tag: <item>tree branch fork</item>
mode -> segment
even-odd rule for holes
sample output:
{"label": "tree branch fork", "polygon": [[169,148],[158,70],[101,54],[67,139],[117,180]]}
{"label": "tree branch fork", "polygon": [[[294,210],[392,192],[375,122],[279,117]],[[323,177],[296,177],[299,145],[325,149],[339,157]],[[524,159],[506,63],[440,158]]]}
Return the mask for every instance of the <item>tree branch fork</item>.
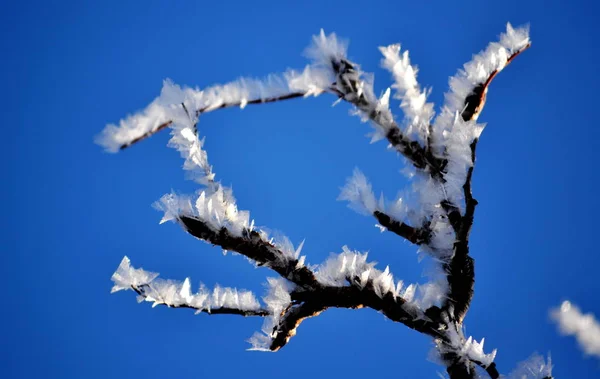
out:
{"label": "tree branch fork", "polygon": [[[245,228],[239,235],[225,227],[218,229],[194,215],[179,214],[176,221],[191,235],[211,244],[243,255],[258,265],[270,268],[292,285],[287,305],[281,308],[257,307],[248,310],[231,306],[203,307],[182,300],[175,302],[157,299],[155,295],[161,291],[153,287],[152,281],[130,284],[129,288],[138,294],[140,299],[175,308],[187,308],[209,314],[226,314],[274,318],[277,322],[268,332],[270,339],[268,350],[277,351],[288,343],[304,320],[314,317],[330,308],[345,308],[352,309],[369,308],[381,313],[386,317],[432,338],[436,343],[451,378],[475,378],[475,366],[481,367],[493,379],[500,377],[494,362],[476,360],[459,350],[467,342],[462,333],[462,323],[470,307],[475,279],[474,261],[469,254],[469,238],[473,223],[477,202],[472,193],[472,181],[478,137],[470,141],[471,163],[462,186],[464,206],[446,198],[440,202],[441,215],[452,227],[455,237],[451,256],[441,262],[447,281],[448,290],[440,306],[433,305],[423,308],[412,299],[412,294],[392,290],[383,292],[375,277],[347,276],[343,285],[335,285],[319,279],[319,273],[304,265],[303,260],[292,257],[252,228]],[[431,135],[424,144],[412,139],[403,132],[393,118],[382,112],[362,90],[361,75],[357,66],[348,60],[335,58],[331,60],[331,68],[337,78],[326,90],[355,107],[385,132],[385,137],[393,148],[404,156],[417,171],[433,180],[441,187],[445,187],[449,157],[432,148],[434,141]],[[433,232],[430,218],[426,218],[421,225],[414,226],[379,209],[372,214],[382,227],[412,244],[431,249]],[[465,98],[462,110],[458,116],[465,122],[475,121],[483,108],[490,83],[499,70],[495,70]],[[306,96],[305,92],[292,92],[281,96],[247,100],[244,105],[276,102]],[[173,121],[167,121],[150,132],[135,138],[120,147],[124,149],[170,126]],[[241,105],[238,101],[211,108],[206,107],[195,110],[196,118],[205,112]],[[530,46],[528,45],[507,58],[506,65]]]}

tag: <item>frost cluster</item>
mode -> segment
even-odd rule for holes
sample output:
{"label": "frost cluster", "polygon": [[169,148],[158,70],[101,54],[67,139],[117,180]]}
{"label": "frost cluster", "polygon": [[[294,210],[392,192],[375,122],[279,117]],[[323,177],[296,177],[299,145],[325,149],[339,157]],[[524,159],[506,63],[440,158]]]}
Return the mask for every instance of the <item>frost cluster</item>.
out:
{"label": "frost cluster", "polygon": [[282,278],[267,278],[268,282],[268,293],[263,299],[271,316],[267,317],[264,322],[262,327],[261,332],[256,332],[248,341],[252,346],[249,350],[270,351],[271,342],[278,334],[277,328],[284,312],[291,303],[290,293],[294,290],[295,285]]}
{"label": "frost cluster", "polygon": [[561,332],[566,335],[574,335],[578,343],[585,353],[600,358],[600,324],[592,313],[583,314],[578,307],[568,301],[564,301],[559,308],[552,309],[550,313],[551,317],[558,325]]}
{"label": "frost cluster", "polygon": [[356,167],[353,172],[353,176],[347,179],[345,186],[341,190],[338,200],[348,201],[348,206],[357,212],[366,215],[372,215],[377,210],[381,210],[381,204],[378,204],[372,189],[372,187],[363,173]]}
{"label": "frost cluster", "polygon": [[544,357],[538,354],[534,354],[526,360],[518,364],[517,368],[510,373],[507,377],[507,379],[537,379],[552,378],[552,368],[553,368],[550,355],[546,361]]}
{"label": "frost cluster", "polygon": [[233,288],[225,288],[217,286],[211,291],[201,285],[197,293],[191,293],[191,279],[187,278],[182,282],[157,278],[159,274],[132,267],[128,257],[124,257],[111,279],[114,283],[111,293],[123,290],[134,290],[139,293],[138,300],[152,302],[154,306],[161,304],[173,307],[187,306],[196,309],[196,314],[204,311],[209,312],[214,309],[225,308],[246,311],[255,311],[261,309],[260,304],[252,292]]}
{"label": "frost cluster", "polygon": [[453,245],[455,241],[455,233],[446,216],[444,210],[439,206],[440,202],[446,198],[444,188],[438,181],[421,174],[417,175],[414,182],[413,191],[416,197],[408,193],[398,196],[392,201],[385,200],[383,195],[377,200],[372,189],[372,185],[361,171],[355,167],[352,177],[348,178],[346,184],[341,190],[338,200],[347,201],[350,208],[361,214],[370,215],[377,211],[387,214],[399,222],[408,221],[409,224],[420,226],[426,221],[430,223],[431,239],[429,246],[424,249],[437,259],[445,259],[451,256]]}
{"label": "frost cluster", "polygon": [[407,50],[400,54],[400,44],[395,44],[379,48],[384,57],[382,60],[382,66],[391,72],[396,83],[392,86],[396,91],[395,98],[401,100],[400,106],[405,116],[405,131],[408,136],[416,136],[422,144],[426,143],[429,132],[429,125],[434,115],[433,104],[427,102],[428,93],[420,88],[417,78],[418,69],[410,63],[408,52]]}
{"label": "frost cluster", "polygon": [[485,82],[493,72],[500,72],[505,66],[508,58],[513,54],[523,49],[530,43],[528,26],[515,29],[508,23],[506,32],[501,34],[499,42],[490,43],[486,49],[474,56],[472,60],[464,65],[463,69],[459,70],[457,74],[449,79],[450,91],[445,94],[445,103],[440,113],[436,118],[433,124],[433,130],[437,153],[441,155],[447,144],[448,133],[452,131],[452,127],[456,119],[456,114],[462,112],[465,100],[473,91],[476,86]]}
{"label": "frost cluster", "polygon": [[480,343],[471,337],[465,338],[462,326],[458,326],[455,328],[453,324],[449,324],[449,328],[445,331],[444,335],[449,339],[449,342],[441,342],[441,340],[437,340],[437,350],[441,353],[451,352],[457,354],[458,357],[466,362],[473,361],[478,363],[485,367],[489,366],[494,360],[498,351],[495,348],[491,353],[487,354],[483,350],[485,338],[482,338]]}
{"label": "frost cluster", "polygon": [[210,188],[201,191],[198,197],[194,200],[187,196],[181,196],[173,193],[164,195],[154,206],[158,209],[164,211],[164,215],[160,222],[163,223],[168,221],[177,220],[182,216],[192,217],[202,221],[216,232],[223,228],[227,229],[232,236],[242,236],[244,230],[253,230],[254,226],[248,211],[238,211],[237,206],[229,188],[216,185],[214,189]]}
{"label": "frost cluster", "polygon": [[304,240],[295,247],[289,238],[285,235],[277,234],[273,237],[269,238],[269,234],[264,230],[260,230],[261,238],[266,241],[274,245],[283,255],[284,259],[297,261],[296,268],[303,267],[306,257],[300,255],[302,251],[304,244]]}
{"label": "frost cluster", "polygon": [[469,121],[465,122],[457,112],[450,131],[445,134],[447,138],[446,143],[446,158],[448,162],[443,174],[445,182],[443,188],[447,199],[464,211],[464,191],[463,186],[466,181],[468,169],[472,167],[474,163],[472,159],[471,143],[479,137],[484,128],[484,124],[478,124],[474,121]]}
{"label": "frost cluster", "polygon": [[118,125],[109,124],[95,140],[109,152],[117,152],[119,148],[144,135],[156,131],[160,126],[188,116],[182,114],[182,102],[193,118],[200,113],[206,113],[222,107],[233,106],[245,107],[249,101],[260,101],[297,92],[303,93],[307,96],[312,95],[318,95],[329,88],[330,83],[330,72],[322,68],[308,66],[301,72],[290,70],[281,75],[271,74],[264,79],[244,78],[222,85],[216,85],[202,90],[198,88],[180,87],[168,79],[164,81],[160,96],[156,98],[144,109],[121,120]]}
{"label": "frost cluster", "polygon": [[[203,140],[198,139],[196,126],[197,118],[196,116],[174,119],[171,125],[172,131],[169,146],[178,150],[185,161],[183,169],[192,173],[194,179],[205,186],[193,201],[189,196],[180,196],[173,193],[165,195],[155,204],[156,208],[165,211],[161,223],[172,220],[176,220],[182,215],[199,219],[204,222],[215,231],[225,228],[232,234],[236,236],[241,236],[244,230],[254,228],[248,211],[239,211],[231,189],[223,186],[214,180],[215,175],[208,161],[207,153],[203,149]],[[180,110],[188,109],[180,106]]]}
{"label": "frost cluster", "polygon": [[320,34],[313,37],[312,43],[305,51],[305,55],[312,60],[312,65],[327,71],[331,81],[333,91],[344,99],[356,106],[356,113],[365,122],[370,120],[374,128],[373,141],[381,139],[394,124],[394,119],[389,106],[390,90],[385,91],[380,98],[375,97],[373,84],[374,80],[373,75],[362,72],[359,65],[347,58],[347,43],[338,39],[335,33],[327,35],[322,29]]}
{"label": "frost cluster", "polygon": [[350,284],[363,288],[369,284],[380,298],[388,294],[401,298],[410,305],[414,305],[422,309],[426,309],[433,305],[439,305],[445,296],[446,290],[444,281],[427,283],[422,285],[411,284],[405,287],[403,280],[395,281],[388,266],[383,272],[375,268],[376,262],[367,262],[368,254],[351,251],[347,246],[343,246],[341,254],[333,256],[320,265],[315,273],[317,280],[324,285],[342,287]]}

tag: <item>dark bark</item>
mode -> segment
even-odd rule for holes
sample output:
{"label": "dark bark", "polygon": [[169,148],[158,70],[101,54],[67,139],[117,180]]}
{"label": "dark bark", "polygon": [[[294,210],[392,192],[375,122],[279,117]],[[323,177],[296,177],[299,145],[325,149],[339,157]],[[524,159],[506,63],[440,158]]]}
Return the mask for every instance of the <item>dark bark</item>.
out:
{"label": "dark bark", "polygon": [[284,278],[288,279],[299,286],[307,288],[313,288],[320,287],[312,271],[305,266],[298,267],[298,261],[287,257],[278,249],[274,245],[262,240],[258,232],[255,231],[245,230],[242,237],[232,235],[226,228],[221,228],[218,232],[210,227],[204,222],[196,218],[181,215],[179,219],[186,231],[197,238],[219,246],[225,250],[235,251],[249,258],[258,264],[268,267],[275,271]]}
{"label": "dark bark", "polygon": [[404,223],[396,220],[381,211],[375,211],[374,214],[380,225],[384,226],[388,230],[404,238],[410,242],[419,245],[428,243],[432,232],[429,229],[429,225],[426,225],[421,228],[415,228]]}

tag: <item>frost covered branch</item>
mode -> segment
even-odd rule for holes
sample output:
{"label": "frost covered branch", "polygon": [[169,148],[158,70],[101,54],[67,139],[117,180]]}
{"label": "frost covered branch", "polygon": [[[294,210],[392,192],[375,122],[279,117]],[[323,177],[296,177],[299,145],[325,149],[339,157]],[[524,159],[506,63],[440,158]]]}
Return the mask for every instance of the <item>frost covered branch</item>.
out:
{"label": "frost covered branch", "polygon": [[210,292],[202,285],[197,293],[191,293],[191,279],[187,278],[182,282],[158,279],[158,273],[149,272],[142,269],[136,269],[130,265],[129,257],[124,257],[118,268],[111,278],[114,283],[111,293],[123,290],[134,290],[138,295],[138,302],[144,301],[153,302],[152,306],[163,305],[174,308],[188,308],[196,310],[196,314],[203,312],[211,314],[233,314],[245,316],[266,316],[270,314],[268,310],[263,309],[253,293],[248,291],[240,291],[236,289],[216,287]]}
{"label": "frost covered branch", "polygon": [[209,227],[206,223],[198,219],[181,215],[179,219],[188,233],[198,238],[219,246],[225,250],[230,250],[242,254],[258,264],[256,265],[269,267],[283,277],[301,286],[311,288],[317,285],[314,275],[310,269],[303,265],[303,261],[297,259],[298,254],[291,255],[284,252],[271,243],[265,240],[261,233],[248,229],[244,229],[240,236],[233,235],[225,228],[215,231]]}
{"label": "frost covered branch", "polygon": [[[207,105],[200,109],[196,110],[196,116],[215,110],[224,108],[237,107],[243,108],[247,105],[259,104],[276,102],[301,97],[306,96],[307,92],[291,92],[283,95],[247,100],[243,99],[237,100],[233,100],[227,103],[222,103]],[[144,132],[145,127],[140,131],[140,135],[120,145],[117,149],[122,150],[153,135],[170,126],[173,121],[169,120],[155,126]]]}
{"label": "frost covered branch", "polygon": [[[509,24],[500,39],[475,56],[450,81],[450,89],[437,117],[433,105],[427,101],[430,91],[417,83],[418,70],[397,44],[381,48],[382,66],[392,74],[395,83],[379,97],[374,95],[373,77],[347,57],[347,44],[332,34],[319,33],[305,53],[312,62],[301,72],[291,70],[262,80],[246,78],[202,90],[178,86],[166,79],[160,96],[143,110],[107,127],[95,140],[108,151],[116,152],[167,128],[171,129],[170,147],[177,149],[185,160],[184,167],[202,187],[194,196],[165,195],[154,205],[165,213],[161,222],[174,221],[194,237],[221,248],[241,254],[258,266],[268,267],[281,277],[268,279],[268,291],[262,307],[252,293],[217,287],[212,293],[203,287],[195,294],[191,293],[189,280],[178,282],[157,279],[155,274],[131,267],[126,257],[113,276],[114,290],[134,290],[139,299],[173,307],[193,308],[198,312],[263,316],[265,320],[262,330],[251,338],[252,349],[276,351],[287,344],[302,322],[330,308],[370,308],[431,338],[435,343],[436,352],[451,378],[475,378],[475,367],[483,368],[492,379],[500,376],[494,361],[496,350],[485,354],[482,342],[465,336],[463,323],[473,296],[475,265],[469,254],[469,237],[473,225],[477,201],[473,195],[472,180],[478,141],[484,126],[476,123],[484,106],[490,83],[503,68],[531,45],[527,27],[515,29]],[[344,247],[341,253],[314,267],[305,264],[305,257],[300,255],[303,243],[296,247],[285,237],[273,238],[265,229],[257,228],[248,211],[239,210],[232,190],[219,182],[204,148],[204,140],[199,138],[198,121],[202,114],[219,109],[275,102],[317,95],[328,93],[350,104],[356,114],[373,127],[372,140],[386,139],[391,147],[405,158],[413,172],[412,187],[391,201],[382,197],[377,200],[366,177],[357,169],[342,190],[339,199],[348,201],[351,208],[376,219],[380,229],[389,231],[418,246],[421,252],[431,257],[438,270],[427,283],[406,286],[391,275],[389,267],[381,271],[362,254]],[[523,366],[526,377],[537,378],[550,377],[551,365],[537,358]],[[391,88],[405,117],[398,122],[390,107]]]}

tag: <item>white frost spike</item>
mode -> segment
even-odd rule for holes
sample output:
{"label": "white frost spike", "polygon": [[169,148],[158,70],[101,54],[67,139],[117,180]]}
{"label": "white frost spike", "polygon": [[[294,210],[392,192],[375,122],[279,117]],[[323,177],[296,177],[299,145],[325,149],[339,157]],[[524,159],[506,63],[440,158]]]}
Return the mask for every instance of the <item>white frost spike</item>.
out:
{"label": "white frost spike", "polygon": [[384,226],[379,224],[375,224],[374,226],[379,229],[381,233],[383,233],[388,229]]}
{"label": "white frost spike", "polygon": [[445,333],[448,342],[441,342],[441,340],[436,341],[438,348],[441,353],[452,352],[458,355],[460,359],[467,361],[473,361],[480,362],[485,367],[489,366],[494,361],[497,351],[495,350],[488,354],[484,353],[483,349],[484,339],[480,343],[471,337],[465,338],[462,327],[455,328],[455,325],[451,324]]}
{"label": "white frost spike", "polygon": [[336,60],[338,61],[345,58],[347,49],[347,42],[338,40],[337,35],[333,33],[326,35],[323,29],[321,29],[319,35],[313,36],[311,45],[306,49],[304,54],[315,62],[315,64],[321,65],[327,67],[331,67],[331,60]]}
{"label": "white frost spike", "polygon": [[500,44],[511,52],[515,52],[520,50],[530,44],[529,29],[528,25],[515,29],[514,29],[510,23],[507,23],[507,31],[501,35],[500,40]]}
{"label": "white frost spike", "polygon": [[402,292],[402,289],[404,284],[402,280],[399,280],[396,285],[394,292],[394,296],[396,297],[401,296]]}
{"label": "white frost spike", "polygon": [[196,138],[193,131],[188,127],[184,128],[180,131],[180,132],[183,137],[188,141],[191,142],[195,140]]}
{"label": "white frost spike", "polygon": [[192,298],[191,293],[191,286],[190,279],[186,278],[183,283],[180,292],[180,296],[188,303],[190,302]]}
{"label": "white frost spike", "polygon": [[406,216],[408,212],[408,209],[406,205],[402,196],[398,195],[398,197],[393,201],[385,208],[387,214],[393,217],[398,220],[403,220]]}
{"label": "white frost spike", "polygon": [[378,112],[389,110],[390,89],[391,88],[387,88],[386,90],[378,100],[377,109]]}
{"label": "white frost spike", "polygon": [[[293,244],[288,237],[281,235],[277,235],[271,238],[272,243],[282,252],[285,259],[291,260],[298,259],[300,255],[302,248],[304,244],[304,240],[299,244],[296,249]],[[263,238],[264,241],[267,238]]]}
{"label": "white frost spike", "polygon": [[368,281],[371,271],[372,270],[368,269],[366,270],[360,274],[360,284],[361,288],[364,288],[368,282]]}
{"label": "white frost spike", "polygon": [[115,283],[111,290],[112,293],[122,290],[126,290],[131,289],[131,286],[140,286],[149,283],[155,279],[160,274],[146,271],[142,269],[136,269],[131,267],[129,258],[125,256],[115,272],[110,279]]}
{"label": "white frost spike", "polygon": [[302,250],[305,240],[301,240],[303,241],[298,245],[294,254],[294,258],[298,259]]}
{"label": "white frost spike", "polygon": [[377,202],[376,200],[370,184],[362,172],[357,168],[355,168],[352,177],[347,179],[346,185],[342,189],[340,194],[337,200],[344,200],[349,202],[349,207],[360,213],[368,215],[372,215],[375,210],[377,210]]}
{"label": "white frost spike", "polygon": [[217,231],[224,227],[233,235],[240,236],[244,230],[250,227],[250,217],[248,211],[239,211],[236,204],[230,188],[226,188],[215,182],[212,186],[201,192],[195,202],[195,207],[191,206],[190,198],[184,197],[180,197],[174,194],[169,194],[162,197],[155,205],[156,208],[165,212],[165,215],[161,221],[177,220],[181,216],[185,216],[197,219],[206,223],[208,226]]}
{"label": "white frost spike", "polygon": [[405,288],[404,292],[402,294],[402,298],[406,300],[408,302],[412,302],[414,298],[415,292],[415,285],[411,284],[409,286]]}
{"label": "white frost spike", "polygon": [[373,286],[376,294],[380,297],[382,297],[386,294],[394,290],[394,284],[393,277],[389,271],[389,266],[386,266],[385,270],[376,277],[373,281]]}
{"label": "white frost spike", "polygon": [[562,334],[567,335],[574,335],[579,345],[587,355],[592,355],[600,359],[600,324],[592,313],[583,314],[578,307],[568,301],[564,301],[559,308],[552,309],[550,313],[551,317],[558,325]]}
{"label": "white frost spike", "polygon": [[348,279],[353,280],[357,277],[361,277],[361,282],[364,282],[363,287],[370,277],[372,280],[382,272],[373,268],[376,263],[367,263],[367,254],[361,254],[350,250],[347,246],[343,246],[343,252],[326,260],[323,264],[321,264],[315,274],[316,277],[322,284],[334,286],[343,286],[347,284]]}

